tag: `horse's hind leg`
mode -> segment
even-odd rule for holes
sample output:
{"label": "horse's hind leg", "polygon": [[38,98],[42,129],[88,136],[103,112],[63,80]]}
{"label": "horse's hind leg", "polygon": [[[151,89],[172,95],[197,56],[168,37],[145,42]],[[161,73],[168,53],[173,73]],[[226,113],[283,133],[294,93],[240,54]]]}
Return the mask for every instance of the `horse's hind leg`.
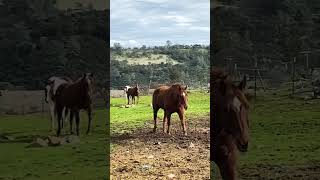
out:
{"label": "horse's hind leg", "polygon": [[153,132],[156,132],[157,126],[157,115],[159,108],[155,108],[153,109],[154,121],[154,127]]}
{"label": "horse's hind leg", "polygon": [[183,133],[186,137],[187,133],[186,126],[186,122],[184,116],[184,112],[185,111],[182,110],[178,111],[179,118],[181,122],[181,125],[183,129]]}
{"label": "horse's hind leg", "polygon": [[90,106],[90,109],[89,107],[87,111],[88,115],[88,126],[86,134],[89,134],[91,125],[92,115],[92,109]]}
{"label": "horse's hind leg", "polygon": [[73,111],[75,112],[76,124],[76,131],[78,137],[80,133],[79,134],[79,129],[80,115],[80,111],[79,110],[75,110],[77,111]]}

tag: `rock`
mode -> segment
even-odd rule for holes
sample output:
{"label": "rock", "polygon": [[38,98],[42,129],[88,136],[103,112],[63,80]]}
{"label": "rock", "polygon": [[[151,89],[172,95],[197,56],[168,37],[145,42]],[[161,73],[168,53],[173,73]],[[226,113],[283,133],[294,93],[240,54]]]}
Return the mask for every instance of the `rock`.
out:
{"label": "rock", "polygon": [[151,155],[147,157],[149,159],[153,159],[154,157],[155,156]]}
{"label": "rock", "polygon": [[16,140],[15,139],[15,138],[11,136],[4,136],[4,138],[5,138],[10,141]]}
{"label": "rock", "polygon": [[60,145],[64,145],[68,143],[67,142],[66,138],[60,138]]}
{"label": "rock", "polygon": [[46,141],[41,138],[36,138],[32,143],[27,146],[28,147],[47,147],[48,145],[47,141]]}
{"label": "rock", "polygon": [[71,135],[66,138],[66,142],[72,144],[79,143],[80,142],[80,138],[78,136],[74,135]]}
{"label": "rock", "polygon": [[154,143],[154,145],[160,145],[161,143],[162,142],[158,142]]}
{"label": "rock", "polygon": [[188,147],[190,148],[194,148],[195,146],[191,141]]}
{"label": "rock", "polygon": [[48,142],[49,140],[48,145],[51,146],[56,146],[60,145],[60,138],[58,137],[52,136],[48,136]]}
{"label": "rock", "polygon": [[176,176],[173,174],[169,174],[168,177],[170,179],[172,179]]}
{"label": "rock", "polygon": [[142,171],[147,171],[153,167],[147,164],[144,165],[142,165],[141,168]]}

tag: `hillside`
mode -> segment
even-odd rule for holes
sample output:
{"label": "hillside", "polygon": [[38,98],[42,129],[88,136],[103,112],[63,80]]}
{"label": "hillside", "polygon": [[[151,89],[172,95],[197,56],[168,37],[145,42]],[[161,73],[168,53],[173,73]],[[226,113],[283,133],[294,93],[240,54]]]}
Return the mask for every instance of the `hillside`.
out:
{"label": "hillside", "polygon": [[147,47],[143,46],[139,48],[122,48],[119,43],[111,48],[111,88],[118,89],[126,85],[133,85],[137,83],[142,87],[147,87],[151,84],[182,83],[195,87],[201,87],[206,86],[209,80],[209,73],[208,73],[210,64],[209,57],[209,46],[191,45],[193,46],[182,45]]}

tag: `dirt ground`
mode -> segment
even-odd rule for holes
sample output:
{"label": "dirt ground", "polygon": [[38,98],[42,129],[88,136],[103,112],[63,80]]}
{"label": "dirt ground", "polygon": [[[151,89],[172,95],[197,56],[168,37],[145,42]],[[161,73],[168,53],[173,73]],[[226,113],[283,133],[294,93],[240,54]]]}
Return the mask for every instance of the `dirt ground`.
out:
{"label": "dirt ground", "polygon": [[206,119],[194,119],[188,123],[188,137],[183,136],[180,123],[178,119],[172,119],[171,126],[171,135],[166,135],[162,133],[162,122],[158,120],[158,128],[156,133],[151,132],[152,122],[146,123],[144,128],[138,129],[132,133],[115,136],[112,136],[112,144],[115,146],[111,153],[111,179],[200,179],[210,179],[210,171],[209,152],[210,146],[209,117]]}

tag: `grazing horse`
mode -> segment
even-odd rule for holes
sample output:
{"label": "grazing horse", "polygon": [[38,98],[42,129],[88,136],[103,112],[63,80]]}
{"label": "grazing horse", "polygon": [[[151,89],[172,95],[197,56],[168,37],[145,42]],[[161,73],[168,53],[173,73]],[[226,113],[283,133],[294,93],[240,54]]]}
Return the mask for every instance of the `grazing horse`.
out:
{"label": "grazing horse", "polygon": [[[53,132],[55,124],[54,126],[54,124],[56,115],[55,106],[55,96],[56,92],[60,85],[65,84],[72,83],[72,81],[70,78],[64,77],[58,77],[54,76],[52,77],[51,77],[47,80],[45,88],[45,100],[49,105],[50,114],[51,118],[51,129]],[[68,111],[65,107],[64,109],[64,115],[62,123],[62,127],[65,120],[66,122]]]}
{"label": "grazing horse", "polygon": [[82,78],[78,79],[76,82],[68,84],[64,84],[59,87],[56,94],[56,106],[58,118],[58,125],[57,136],[61,135],[60,134],[61,128],[61,123],[62,111],[64,107],[70,109],[70,133],[73,134],[73,128],[72,124],[73,120],[73,116],[75,116],[76,122],[76,132],[79,137],[80,110],[82,109],[86,110],[88,115],[88,123],[87,134],[89,133],[91,124],[92,116],[92,108],[93,76],[91,73],[85,73]]}
{"label": "grazing horse", "polygon": [[[187,136],[186,123],[184,117],[185,110],[187,110],[188,105],[187,86],[183,88],[180,84],[175,84],[170,87],[168,86],[163,86],[158,88],[154,91],[153,96],[152,103],[153,107],[154,123],[154,127],[153,132],[156,132],[157,126],[157,113],[160,108],[164,110],[163,127],[163,132],[169,134],[170,134],[170,128],[171,114],[177,112],[179,116],[183,130],[183,134]],[[166,123],[168,128],[166,129]]]}
{"label": "grazing horse", "polygon": [[130,98],[131,96],[131,100],[132,104],[135,104],[136,100],[135,102],[135,97],[137,97],[137,103],[138,105],[139,95],[139,90],[138,83],[136,86],[132,88],[128,88],[127,92],[128,106],[129,104]]}
{"label": "grazing horse", "polygon": [[212,150],[210,158],[212,160],[216,163],[224,180],[233,180],[237,179],[236,171],[237,157],[238,150],[242,152],[246,152],[248,148],[249,136],[249,127],[248,116],[249,104],[244,93],[246,82],[246,77],[240,82],[238,86],[234,85],[229,75],[220,70],[214,70],[212,77],[213,82],[211,88],[211,103],[212,127],[210,128],[212,132],[211,145]]}

